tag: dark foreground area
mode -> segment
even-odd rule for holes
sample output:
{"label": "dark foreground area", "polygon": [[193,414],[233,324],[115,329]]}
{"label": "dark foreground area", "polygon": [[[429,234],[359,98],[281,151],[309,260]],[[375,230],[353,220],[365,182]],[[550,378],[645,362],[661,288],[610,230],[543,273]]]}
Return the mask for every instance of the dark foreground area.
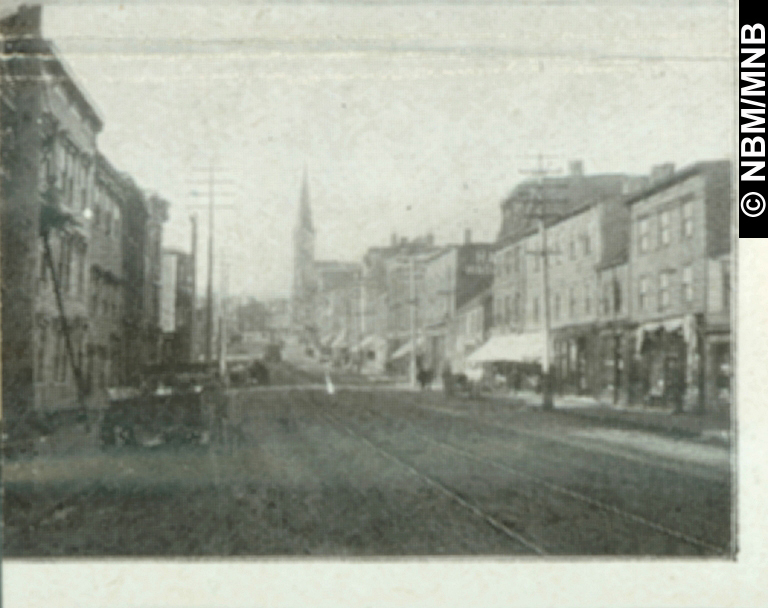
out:
{"label": "dark foreground area", "polygon": [[475,402],[441,395],[361,386],[339,387],[333,395],[311,385],[236,390],[231,396],[233,407],[225,436],[207,445],[163,445],[151,448],[113,447],[104,451],[90,436],[33,457],[10,460],[5,463],[4,550],[6,557],[89,556],[215,556],[582,555],[705,555],[726,557],[731,554],[731,477],[728,449],[639,431],[603,427],[598,421],[547,413],[509,402]]}

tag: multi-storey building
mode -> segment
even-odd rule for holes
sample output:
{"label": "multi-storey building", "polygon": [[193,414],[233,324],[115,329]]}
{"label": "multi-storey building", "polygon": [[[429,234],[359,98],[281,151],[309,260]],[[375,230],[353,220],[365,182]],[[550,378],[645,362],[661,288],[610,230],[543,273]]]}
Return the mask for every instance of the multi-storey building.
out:
{"label": "multi-storey building", "polygon": [[3,408],[10,427],[36,409],[60,410],[83,406],[87,388],[82,370],[88,338],[88,272],[91,240],[90,207],[93,193],[96,138],[104,123],[51,42],[41,38],[41,7],[23,7],[0,20],[3,48],[3,114],[2,244]]}
{"label": "multi-storey building", "polygon": [[450,361],[450,369],[453,374],[467,373],[467,357],[486,342],[490,334],[493,320],[493,300],[492,291],[490,287],[481,291],[458,308],[455,315],[449,324],[448,340],[453,346],[453,352]]}
{"label": "multi-storey building", "polygon": [[425,366],[439,373],[445,365],[456,365],[453,359],[458,356],[455,341],[450,339],[451,323],[457,312],[468,300],[491,286],[493,279],[492,244],[487,243],[471,243],[471,234],[467,229],[464,243],[460,245],[447,245],[427,259],[424,265],[424,279],[423,292],[420,291],[422,323],[425,340]]}
{"label": "multi-storey building", "polygon": [[90,325],[85,368],[85,373],[90,390],[95,393],[103,393],[107,386],[120,384],[124,379],[123,309],[124,311],[122,234],[124,228],[122,218],[126,192],[124,179],[101,153],[96,154],[95,186],[91,214],[91,253],[89,301],[89,313]]}
{"label": "multi-storey building", "polygon": [[193,361],[195,296],[195,268],[193,255],[179,250],[165,249],[163,253],[160,327],[163,333],[163,341],[161,357],[162,361],[187,362]]}
{"label": "multi-storey building", "polygon": [[636,329],[632,337],[634,370],[630,382],[630,395],[633,400],[674,400],[698,407],[721,407],[728,403],[730,386],[730,238],[731,170],[729,161],[699,162],[658,181],[628,201],[631,217],[629,269],[630,277],[630,313]]}
{"label": "multi-storey building", "polygon": [[[363,259],[362,272],[361,308],[362,312],[361,331],[363,338],[361,342],[362,356],[368,368],[376,372],[383,372],[394,354],[399,361],[393,367],[401,369],[410,350],[411,332],[411,305],[418,306],[421,281],[423,276],[422,261],[439,250],[434,244],[434,237],[430,234],[411,239],[399,238],[393,233],[389,246],[369,248]],[[414,289],[417,298],[410,297],[411,257],[414,261]],[[414,333],[419,333],[418,322],[420,317],[418,307],[414,315]]]}

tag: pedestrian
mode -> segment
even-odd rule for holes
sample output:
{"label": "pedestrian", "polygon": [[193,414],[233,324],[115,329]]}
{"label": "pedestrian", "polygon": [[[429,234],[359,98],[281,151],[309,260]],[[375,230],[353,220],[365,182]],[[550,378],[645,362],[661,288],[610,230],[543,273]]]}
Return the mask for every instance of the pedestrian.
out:
{"label": "pedestrian", "polygon": [[444,389],[446,397],[451,397],[453,393],[454,385],[454,379],[449,361],[445,361],[443,367],[442,376]]}

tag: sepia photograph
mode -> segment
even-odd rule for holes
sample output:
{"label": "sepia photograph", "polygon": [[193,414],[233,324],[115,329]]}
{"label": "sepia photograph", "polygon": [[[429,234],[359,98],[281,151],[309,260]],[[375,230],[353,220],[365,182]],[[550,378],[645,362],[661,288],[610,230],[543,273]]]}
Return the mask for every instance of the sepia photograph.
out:
{"label": "sepia photograph", "polygon": [[[284,1],[226,3],[65,2],[8,4],[1,9],[0,207],[2,279],[2,556],[9,563],[194,563],[353,563],[501,559],[510,564],[657,562],[672,559],[688,564],[734,563],[739,554],[736,374],[738,153],[736,143],[738,32],[731,1],[523,2]],[[147,598],[124,605],[167,605]]]}

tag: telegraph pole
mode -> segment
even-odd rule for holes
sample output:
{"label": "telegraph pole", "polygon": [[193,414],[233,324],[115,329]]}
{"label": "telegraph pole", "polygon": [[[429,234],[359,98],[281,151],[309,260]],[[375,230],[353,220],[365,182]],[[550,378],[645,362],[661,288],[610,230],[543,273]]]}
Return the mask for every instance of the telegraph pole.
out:
{"label": "telegraph pole", "polygon": [[412,387],[416,387],[417,382],[416,361],[416,302],[415,261],[414,254],[411,254],[409,259],[410,275],[410,316],[411,349],[410,356],[410,381]]}
{"label": "telegraph pole", "polygon": [[543,190],[543,183],[544,177],[558,172],[544,168],[544,155],[538,154],[536,169],[523,171],[523,173],[534,175],[536,179],[536,185],[534,199],[535,209],[528,216],[536,219],[541,243],[541,251],[531,253],[542,257],[542,284],[541,291],[543,302],[544,332],[544,351],[542,355],[542,408],[549,411],[554,408],[553,395],[553,385],[551,355],[552,347],[551,340],[551,319],[549,298],[550,294],[549,277],[549,253],[547,241],[546,221],[551,218],[560,215],[547,210],[548,204],[561,201],[549,201]]}
{"label": "telegraph pole", "polygon": [[[215,210],[234,210],[234,205],[227,205],[215,204],[215,196],[222,198],[225,194],[218,191],[219,186],[232,185],[231,181],[216,179],[216,168],[212,162],[205,170],[208,174],[206,179],[207,191],[207,196],[208,228],[208,255],[206,297],[205,361],[210,364],[213,359],[213,340],[214,330],[213,307],[213,290],[214,252]],[[196,204],[191,207],[202,207],[202,204]],[[193,192],[193,196],[199,193]]]}
{"label": "telegraph pole", "polygon": [[197,359],[196,355],[197,343],[197,276],[197,215],[193,213],[190,217],[191,225],[191,234],[192,282],[191,288],[192,294],[192,313],[190,321],[190,337],[189,354],[190,362],[195,362]]}

